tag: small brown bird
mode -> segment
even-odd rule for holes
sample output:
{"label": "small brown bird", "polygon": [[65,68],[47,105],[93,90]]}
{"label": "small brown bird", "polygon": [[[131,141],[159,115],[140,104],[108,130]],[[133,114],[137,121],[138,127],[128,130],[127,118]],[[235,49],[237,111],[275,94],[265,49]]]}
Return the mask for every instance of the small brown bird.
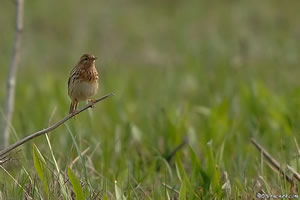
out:
{"label": "small brown bird", "polygon": [[71,104],[70,108],[69,113],[73,113],[76,111],[79,101],[89,100],[89,103],[93,103],[95,101],[91,99],[89,99],[97,93],[98,85],[98,73],[95,64],[96,57],[90,54],[85,54],[83,55],[82,55],[78,63],[72,70],[70,73],[70,76],[68,80],[68,94],[72,101]]}

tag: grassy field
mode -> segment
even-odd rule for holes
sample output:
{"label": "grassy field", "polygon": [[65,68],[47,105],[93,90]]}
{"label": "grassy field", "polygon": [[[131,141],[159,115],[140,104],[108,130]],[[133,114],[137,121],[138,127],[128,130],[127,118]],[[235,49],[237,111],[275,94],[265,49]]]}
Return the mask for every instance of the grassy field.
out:
{"label": "grassy field", "polygon": [[[15,110],[12,124],[11,139],[12,143],[61,119],[67,114],[70,102],[67,92],[67,81],[69,72],[82,54],[88,52],[98,56],[97,67],[100,74],[100,88],[97,98],[114,91],[115,96],[100,103],[93,109],[81,114],[49,134],[49,144],[45,136],[35,139],[10,154],[11,160],[0,167],[0,199],[23,199],[27,196],[38,199],[171,199],[255,199],[256,193],[264,191],[268,194],[290,194],[290,184],[268,166],[250,141],[253,137],[275,158],[282,164],[284,169],[287,163],[300,172],[300,150],[297,146],[300,138],[300,61],[300,36],[299,14],[300,4],[293,1],[234,1],[221,2],[198,0],[139,1],[135,0],[120,1],[94,0],[86,2],[75,0],[71,1],[25,1],[25,23],[23,36],[21,65],[18,74]],[[15,4],[11,1],[2,1],[0,9],[0,66],[0,110],[2,114],[6,91],[6,82],[12,47]]]}

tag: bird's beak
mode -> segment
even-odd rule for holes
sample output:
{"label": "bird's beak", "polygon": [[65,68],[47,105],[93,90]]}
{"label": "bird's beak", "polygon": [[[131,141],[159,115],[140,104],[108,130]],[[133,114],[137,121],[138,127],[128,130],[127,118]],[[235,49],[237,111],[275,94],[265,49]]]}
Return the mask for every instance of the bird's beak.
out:
{"label": "bird's beak", "polygon": [[98,58],[97,57],[93,57],[93,60],[97,60]]}

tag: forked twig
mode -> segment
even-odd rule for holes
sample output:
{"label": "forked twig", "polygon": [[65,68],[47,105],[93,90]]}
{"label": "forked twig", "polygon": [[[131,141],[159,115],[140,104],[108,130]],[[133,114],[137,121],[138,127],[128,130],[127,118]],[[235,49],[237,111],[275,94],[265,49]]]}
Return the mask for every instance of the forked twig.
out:
{"label": "forked twig", "polygon": [[[269,165],[271,168],[272,169],[280,173],[287,181],[293,185],[294,185],[294,180],[289,176],[284,171],[280,166],[279,162],[274,159],[260,144],[259,145],[253,137],[251,140],[251,142],[262,154],[267,160]],[[292,172],[293,173],[293,177],[300,181],[300,176],[294,169],[289,166],[288,165],[288,170]]]}
{"label": "forked twig", "polygon": [[6,154],[19,146],[41,135],[48,133],[52,131],[74,116],[90,108],[95,104],[109,97],[115,95],[112,93],[107,95],[106,95],[96,100],[95,100],[93,104],[90,104],[90,103],[78,110],[73,113],[69,114],[66,116],[61,120],[52,125],[47,128],[34,133],[9,146],[0,152],[0,159]]}

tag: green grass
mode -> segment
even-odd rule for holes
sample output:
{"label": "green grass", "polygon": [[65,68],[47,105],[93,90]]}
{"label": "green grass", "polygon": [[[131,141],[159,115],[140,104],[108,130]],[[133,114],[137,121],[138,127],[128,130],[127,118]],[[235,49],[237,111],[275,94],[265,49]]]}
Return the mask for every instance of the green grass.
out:
{"label": "green grass", "polygon": [[[81,114],[49,134],[49,144],[44,136],[22,146],[20,151],[11,154],[12,159],[0,167],[0,199],[24,199],[26,193],[35,199],[162,199],[251,199],[262,189],[272,194],[290,193],[290,185],[263,162],[260,154],[250,142],[252,136],[283,165],[288,164],[300,172],[298,147],[300,130],[299,37],[298,15],[299,5],[293,2],[271,1],[216,2],[196,0],[184,1],[139,1],[135,0],[121,1],[90,1],[86,3],[76,0],[71,3],[54,1],[25,2],[25,26],[22,50],[22,63],[18,72],[15,110],[12,124],[15,131],[11,136],[12,143],[63,118],[68,111],[70,101],[67,95],[67,80],[69,72],[76,63],[82,53],[89,52],[98,56],[97,67],[100,73],[100,89],[98,97],[114,91],[115,96],[97,104],[95,108]],[[14,3],[5,0],[0,9],[0,33],[1,52],[0,57],[0,106],[5,101],[5,86],[13,39]],[[183,141],[188,141],[187,145],[179,149],[174,156],[170,156]]]}

